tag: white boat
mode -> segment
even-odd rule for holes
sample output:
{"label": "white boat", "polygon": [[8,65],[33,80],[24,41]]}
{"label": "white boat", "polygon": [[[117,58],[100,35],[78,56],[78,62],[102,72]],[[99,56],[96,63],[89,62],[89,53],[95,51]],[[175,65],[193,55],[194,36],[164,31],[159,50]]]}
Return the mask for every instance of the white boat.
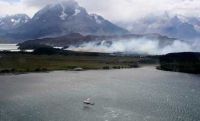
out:
{"label": "white boat", "polygon": [[91,102],[90,98],[87,99],[82,102],[87,105],[95,105],[95,103]]}

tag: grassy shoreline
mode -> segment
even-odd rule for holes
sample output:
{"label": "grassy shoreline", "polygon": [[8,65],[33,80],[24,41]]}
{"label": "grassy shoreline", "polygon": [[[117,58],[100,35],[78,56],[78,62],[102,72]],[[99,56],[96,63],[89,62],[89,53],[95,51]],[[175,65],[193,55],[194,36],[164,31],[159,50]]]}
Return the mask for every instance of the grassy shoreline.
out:
{"label": "grassy shoreline", "polygon": [[49,54],[51,55],[45,54],[24,53],[20,53],[14,52],[15,53],[7,52],[3,52],[5,53],[0,53],[0,74],[11,73],[19,73],[40,72],[45,72],[63,70],[63,71],[80,70],[99,70],[104,69],[106,70],[111,69],[132,68],[136,68],[144,64],[154,64],[154,59],[151,61],[145,57],[135,56],[117,56],[106,54],[100,54],[78,53],[78,52],[74,54]]}

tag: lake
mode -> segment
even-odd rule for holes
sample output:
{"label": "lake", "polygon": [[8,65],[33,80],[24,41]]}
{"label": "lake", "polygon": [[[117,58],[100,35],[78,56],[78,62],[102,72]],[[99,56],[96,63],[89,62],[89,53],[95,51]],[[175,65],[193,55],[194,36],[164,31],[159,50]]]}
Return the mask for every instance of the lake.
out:
{"label": "lake", "polygon": [[[19,48],[18,44],[0,44],[0,52],[3,51],[9,51],[14,52],[18,52],[21,50],[17,48]],[[33,52],[33,50],[31,49],[27,49],[22,51],[26,52]]]}
{"label": "lake", "polygon": [[[149,66],[141,68],[135,69],[107,70],[81,71],[82,72],[68,71],[58,71],[46,73],[34,73],[15,75],[0,75],[0,121],[200,121],[200,76],[196,75],[181,73],[161,71]],[[92,98],[90,99],[95,102],[95,106],[84,106],[82,101],[88,98]]]}
{"label": "lake", "polygon": [[16,44],[0,44],[0,51],[21,51],[17,48],[20,47]]}

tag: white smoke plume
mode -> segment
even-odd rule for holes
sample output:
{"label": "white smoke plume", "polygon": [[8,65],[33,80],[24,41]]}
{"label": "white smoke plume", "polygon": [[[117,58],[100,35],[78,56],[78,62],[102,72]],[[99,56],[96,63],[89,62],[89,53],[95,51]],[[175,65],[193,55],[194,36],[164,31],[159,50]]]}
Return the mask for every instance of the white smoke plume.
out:
{"label": "white smoke plume", "polygon": [[178,40],[175,40],[167,44],[163,45],[160,45],[163,43],[158,40],[152,40],[145,38],[141,38],[137,39],[132,39],[126,40],[112,41],[112,43],[110,44],[106,41],[105,40],[99,43],[100,42],[91,42],[82,44],[78,46],[70,46],[67,50],[79,51],[90,52],[98,52],[111,53],[115,53],[119,52],[129,54],[142,54],[155,55],[159,55],[176,52],[200,52],[200,45],[198,41],[194,41],[194,42],[190,44],[186,42]]}

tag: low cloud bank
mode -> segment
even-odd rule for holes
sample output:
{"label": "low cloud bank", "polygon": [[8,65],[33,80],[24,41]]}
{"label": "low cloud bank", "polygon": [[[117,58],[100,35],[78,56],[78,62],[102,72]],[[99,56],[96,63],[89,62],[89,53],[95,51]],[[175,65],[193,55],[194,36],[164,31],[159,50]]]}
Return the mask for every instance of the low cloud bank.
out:
{"label": "low cloud bank", "polygon": [[140,38],[138,39],[121,40],[113,41],[108,41],[104,40],[100,42],[94,42],[84,43],[78,46],[70,46],[67,50],[79,51],[92,52],[97,52],[114,53],[121,52],[119,53],[134,54],[141,54],[158,55],[176,52],[200,52],[200,44],[198,41],[194,41],[191,43],[178,40],[173,40],[175,41],[169,40],[167,40],[168,41],[171,41],[164,44],[166,41],[165,42],[161,40],[152,40],[145,38]]}

